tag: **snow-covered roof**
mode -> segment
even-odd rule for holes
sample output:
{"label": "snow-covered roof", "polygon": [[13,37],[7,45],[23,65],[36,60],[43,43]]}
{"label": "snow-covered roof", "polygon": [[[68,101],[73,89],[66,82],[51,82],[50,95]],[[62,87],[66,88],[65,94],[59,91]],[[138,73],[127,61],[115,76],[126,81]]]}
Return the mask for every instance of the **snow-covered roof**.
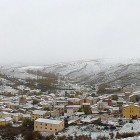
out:
{"label": "snow-covered roof", "polygon": [[112,110],[117,111],[115,110],[119,110],[119,107],[112,107]]}
{"label": "snow-covered roof", "polygon": [[66,100],[71,101],[80,101],[80,99],[78,98],[69,98]]}
{"label": "snow-covered roof", "polygon": [[22,114],[22,116],[26,118],[27,117],[29,117],[30,119],[31,115],[29,114]]}
{"label": "snow-covered roof", "polygon": [[80,115],[84,115],[86,113],[82,112],[74,112],[76,113],[74,114],[79,116]]}
{"label": "snow-covered roof", "polygon": [[82,106],[80,105],[70,105],[66,106],[66,108],[80,108]]}
{"label": "snow-covered roof", "polygon": [[90,105],[90,103],[82,103],[82,105]]}
{"label": "snow-covered roof", "polygon": [[42,115],[46,113],[47,113],[47,111],[37,110],[35,110],[31,113],[36,114]]}
{"label": "snow-covered roof", "polygon": [[40,118],[34,121],[37,122],[38,122],[50,124],[59,124],[63,122],[59,120],[55,120],[49,119]]}
{"label": "snow-covered roof", "polygon": [[91,118],[87,117],[80,120],[83,122],[85,122],[90,123],[90,122],[98,120],[98,118]]}
{"label": "snow-covered roof", "polygon": [[64,108],[64,105],[55,105],[54,108]]}
{"label": "snow-covered roof", "polygon": [[140,91],[135,91],[137,92],[133,92],[133,95],[140,95]]}
{"label": "snow-covered roof", "polygon": [[0,118],[0,122],[8,122],[12,120],[12,118],[8,117],[4,118]]}
{"label": "snow-covered roof", "polygon": [[127,107],[131,105],[132,106],[140,107],[139,105],[131,104],[127,105],[129,104],[125,105],[122,107]]}
{"label": "snow-covered roof", "polygon": [[69,101],[62,100],[58,100],[55,102],[60,103],[67,103]]}

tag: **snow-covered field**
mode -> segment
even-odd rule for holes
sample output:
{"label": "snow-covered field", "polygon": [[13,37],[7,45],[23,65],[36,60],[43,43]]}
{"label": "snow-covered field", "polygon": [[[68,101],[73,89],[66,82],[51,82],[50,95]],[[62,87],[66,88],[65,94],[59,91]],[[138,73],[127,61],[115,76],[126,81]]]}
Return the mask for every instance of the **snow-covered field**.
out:
{"label": "snow-covered field", "polygon": [[[140,59],[124,59],[120,58],[116,59],[106,59],[86,60],[82,60],[71,62],[54,64],[50,65],[42,65],[38,66],[30,65],[14,65],[2,66],[0,71],[15,77],[24,79],[30,77],[36,78],[35,77],[35,75],[30,75],[32,74],[27,73],[27,70],[42,70],[45,72],[51,72],[58,73],[64,76],[66,76],[72,79],[74,79],[78,81],[86,81],[92,81],[94,80],[98,82],[98,78],[100,83],[100,81],[112,81],[114,81],[113,80],[123,76],[128,75],[130,74],[131,76],[140,77],[138,71],[140,71]],[[132,74],[133,72],[133,76]]]}
{"label": "snow-covered field", "polygon": [[[126,123],[123,127],[119,129],[114,131],[108,130],[98,130],[102,128],[103,127],[91,125],[79,126],[69,126],[64,132],[60,132],[59,135],[66,135],[64,136],[73,135],[71,136],[78,135],[83,135],[81,134],[87,135],[91,135],[92,139],[96,139],[99,136],[104,136],[109,137],[109,133],[111,132],[115,133],[113,134],[116,135],[116,132],[122,133],[127,132],[140,132],[140,120],[136,120],[132,123]],[[137,135],[136,137],[130,138],[120,139],[123,140],[140,140],[140,136],[138,137]]]}
{"label": "snow-covered field", "polygon": [[140,132],[140,120],[134,120],[134,122],[132,123],[127,123],[118,131],[122,133],[125,132]]}
{"label": "snow-covered field", "polygon": [[138,136],[134,137],[132,137],[121,139],[122,140],[140,140],[140,136],[136,137]]}

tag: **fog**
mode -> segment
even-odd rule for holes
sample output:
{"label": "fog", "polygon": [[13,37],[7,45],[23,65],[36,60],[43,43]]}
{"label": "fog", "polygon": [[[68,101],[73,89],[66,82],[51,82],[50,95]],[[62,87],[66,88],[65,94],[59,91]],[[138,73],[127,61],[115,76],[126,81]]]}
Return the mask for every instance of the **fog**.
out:
{"label": "fog", "polygon": [[138,0],[132,1],[134,0],[40,0],[0,0],[0,63],[27,63],[46,64],[84,59],[112,58],[118,57],[133,58],[139,57],[140,47],[140,38],[139,40],[140,32],[140,1]]}

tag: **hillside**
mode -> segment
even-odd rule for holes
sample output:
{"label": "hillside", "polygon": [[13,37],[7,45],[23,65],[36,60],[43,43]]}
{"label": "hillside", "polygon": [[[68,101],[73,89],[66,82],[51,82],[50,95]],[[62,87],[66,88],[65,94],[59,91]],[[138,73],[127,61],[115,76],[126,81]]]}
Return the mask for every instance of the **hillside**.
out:
{"label": "hillside", "polygon": [[123,84],[123,85],[131,83],[140,85],[140,59],[98,59],[96,60],[83,60],[66,63],[61,63],[50,65],[36,66],[16,65],[2,66],[1,68],[1,72],[6,74],[12,76],[23,79],[28,77],[32,78],[36,78],[36,75],[27,73],[27,70],[32,70],[36,71],[40,70],[47,73],[50,72],[59,74],[68,78],[76,82],[94,84],[104,82],[109,82],[113,84]]}

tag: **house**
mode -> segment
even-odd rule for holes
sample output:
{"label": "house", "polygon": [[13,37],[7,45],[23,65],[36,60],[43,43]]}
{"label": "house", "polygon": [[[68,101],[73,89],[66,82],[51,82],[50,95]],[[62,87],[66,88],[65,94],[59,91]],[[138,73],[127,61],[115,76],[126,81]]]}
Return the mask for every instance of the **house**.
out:
{"label": "house", "polygon": [[18,122],[20,119],[21,121],[22,115],[21,113],[13,113],[5,112],[1,112],[0,115],[0,117],[5,118],[10,117],[11,118],[16,122]]}
{"label": "house", "polygon": [[6,126],[12,123],[12,118],[8,117],[6,118],[0,118],[0,126]]}
{"label": "house", "polygon": [[29,114],[22,114],[22,119],[31,119],[31,115]]}
{"label": "house", "polygon": [[39,118],[44,118],[50,115],[48,113],[47,111],[38,110],[34,110],[33,112],[32,110],[32,120],[35,120]]}
{"label": "house", "polygon": [[67,99],[68,101],[68,105],[79,105],[80,103],[80,99],[78,98],[69,98]]}
{"label": "house", "polygon": [[99,101],[98,103],[97,101],[97,106],[98,110],[104,110],[108,105],[108,103],[106,102]]}
{"label": "house", "polygon": [[84,98],[80,100],[80,104],[82,105],[84,103],[88,103],[93,104],[93,97],[86,97],[88,98]]}
{"label": "house", "polygon": [[92,99],[94,98],[90,96],[86,98],[86,103],[94,104],[93,103],[94,99]]}
{"label": "house", "polygon": [[20,113],[10,113],[12,119],[16,122],[20,121],[22,118],[22,114]]}
{"label": "house", "polygon": [[119,110],[120,112],[119,107],[112,107],[111,109],[111,113],[115,116],[119,116],[120,114]]}
{"label": "house", "polygon": [[103,97],[102,102],[106,102],[110,107],[112,104],[112,100],[108,98],[104,98]]}
{"label": "house", "polygon": [[50,132],[54,133],[55,132],[62,131],[64,128],[64,121],[59,120],[55,120],[49,119],[40,118],[36,120],[35,119],[34,126],[34,131],[45,132]]}
{"label": "house", "polygon": [[129,98],[131,102],[138,102],[140,98],[140,91],[136,91],[138,92],[132,92],[134,93],[130,95]]}
{"label": "house", "polygon": [[126,101],[117,101],[117,107],[122,108],[122,107],[125,102]]}
{"label": "house", "polygon": [[20,96],[19,97],[19,104],[23,105],[26,104],[26,96],[22,96],[24,95]]}
{"label": "house", "polygon": [[55,111],[56,109],[59,113],[59,115],[63,115],[65,111],[65,106],[63,105],[55,105],[54,108]]}
{"label": "house", "polygon": [[11,109],[15,110],[19,109],[19,104],[17,103],[11,103],[13,102],[9,103],[8,107]]}
{"label": "house", "polygon": [[99,114],[99,112],[97,106],[91,106],[92,115],[93,114]]}
{"label": "house", "polygon": [[122,92],[127,93],[133,93],[134,92],[134,88],[131,86],[125,86],[127,87],[123,87]]}
{"label": "house", "polygon": [[57,102],[56,100],[56,105],[64,105],[64,106],[68,105],[68,101],[62,100],[58,100]]}
{"label": "house", "polygon": [[96,122],[100,119],[97,117],[91,117],[87,116],[86,118],[82,118],[81,121],[83,123],[90,124],[94,122]]}
{"label": "house", "polygon": [[87,106],[90,107],[90,103],[82,103],[82,106],[83,108]]}
{"label": "house", "polygon": [[134,118],[132,119],[136,118],[139,118],[140,116],[140,106],[138,105],[132,104],[127,105],[123,106],[122,113],[124,118]]}
{"label": "house", "polygon": [[52,111],[48,111],[51,117],[56,117],[60,116],[59,111],[60,110],[54,110]]}
{"label": "house", "polygon": [[70,105],[66,106],[67,111],[67,115],[70,116],[74,114],[76,112],[78,112],[81,107],[81,105]]}
{"label": "house", "polygon": [[46,101],[43,101],[38,104],[44,109],[47,108],[48,109],[52,109],[52,105],[50,104]]}

